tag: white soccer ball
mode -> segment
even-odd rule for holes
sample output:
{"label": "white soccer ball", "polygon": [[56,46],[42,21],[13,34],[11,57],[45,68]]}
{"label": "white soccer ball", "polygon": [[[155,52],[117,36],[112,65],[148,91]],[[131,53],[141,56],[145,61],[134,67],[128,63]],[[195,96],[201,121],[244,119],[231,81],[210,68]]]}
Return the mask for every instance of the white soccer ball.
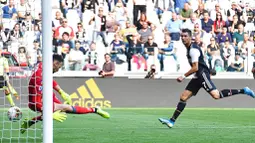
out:
{"label": "white soccer ball", "polygon": [[21,119],[22,117],[22,112],[20,108],[16,106],[10,108],[9,109],[7,113],[8,119],[11,121],[15,122]]}

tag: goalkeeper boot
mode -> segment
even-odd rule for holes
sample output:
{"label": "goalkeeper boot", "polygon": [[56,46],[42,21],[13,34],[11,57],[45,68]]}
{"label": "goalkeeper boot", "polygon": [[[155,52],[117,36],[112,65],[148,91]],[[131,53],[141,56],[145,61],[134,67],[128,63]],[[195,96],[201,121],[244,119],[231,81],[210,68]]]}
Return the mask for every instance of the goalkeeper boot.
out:
{"label": "goalkeeper boot", "polygon": [[29,125],[29,121],[26,117],[22,123],[20,131],[22,135],[24,133],[28,130],[27,129],[32,125]]}
{"label": "goalkeeper boot", "polygon": [[171,120],[164,119],[162,118],[157,119],[163,124],[169,126],[167,127],[172,128],[173,127],[175,122],[174,122]]}
{"label": "goalkeeper boot", "polygon": [[99,107],[95,107],[95,113],[96,113],[104,118],[108,118],[106,119],[110,118],[110,114],[107,112],[103,110]]}
{"label": "goalkeeper boot", "polygon": [[253,98],[255,98],[255,94],[254,93],[249,87],[245,87],[244,90],[244,94],[251,96]]}

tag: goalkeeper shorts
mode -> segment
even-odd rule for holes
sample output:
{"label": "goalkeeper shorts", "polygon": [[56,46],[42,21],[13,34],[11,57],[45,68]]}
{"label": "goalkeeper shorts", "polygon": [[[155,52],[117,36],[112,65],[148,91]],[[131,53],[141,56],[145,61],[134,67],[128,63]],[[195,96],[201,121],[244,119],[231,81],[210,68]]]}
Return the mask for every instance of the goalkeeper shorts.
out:
{"label": "goalkeeper shorts", "polygon": [[5,76],[0,76],[0,87],[1,89],[5,87],[7,87],[7,83],[4,77]]}

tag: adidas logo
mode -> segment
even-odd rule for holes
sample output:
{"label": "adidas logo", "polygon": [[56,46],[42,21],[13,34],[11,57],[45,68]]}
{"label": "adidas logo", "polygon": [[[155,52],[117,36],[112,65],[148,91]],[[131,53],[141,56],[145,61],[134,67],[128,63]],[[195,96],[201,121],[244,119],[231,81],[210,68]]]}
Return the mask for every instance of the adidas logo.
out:
{"label": "adidas logo", "polygon": [[105,99],[102,93],[93,78],[89,79],[90,80],[85,81],[85,85],[83,85],[77,88],[78,95],[76,92],[75,92],[69,95],[73,101],[73,106],[77,105],[83,107],[93,107],[98,106],[104,108],[111,108],[111,101]]}

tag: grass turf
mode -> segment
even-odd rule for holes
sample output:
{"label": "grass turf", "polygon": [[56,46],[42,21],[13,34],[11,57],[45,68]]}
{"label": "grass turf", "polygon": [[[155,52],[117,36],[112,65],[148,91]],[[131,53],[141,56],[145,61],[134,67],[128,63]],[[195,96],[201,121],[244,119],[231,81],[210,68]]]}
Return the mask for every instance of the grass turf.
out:
{"label": "grass turf", "polygon": [[[176,123],[175,128],[170,129],[163,125],[158,120],[159,117],[169,117],[172,113],[174,109],[154,109],[150,108],[146,109],[127,109],[107,109],[111,115],[111,120],[104,119],[97,115],[92,114],[84,115],[68,115],[68,119],[63,123],[54,122],[54,143],[84,143],[82,142],[91,143],[161,143],[165,142],[182,143],[230,143],[250,143],[255,142],[254,134],[255,130],[255,109],[238,109],[240,110],[230,109],[186,109]],[[2,138],[1,143],[8,143],[11,141],[3,138],[4,137],[9,138],[12,132],[12,137],[18,137],[13,139],[12,142],[19,143],[26,143],[24,142],[32,143],[36,141],[38,143],[42,140],[39,139],[35,140],[31,139],[34,137],[40,137],[41,132],[40,130],[35,133],[33,129],[28,132],[24,135],[19,135],[17,130],[13,130],[9,131],[10,127],[10,122],[5,122],[4,133],[3,132],[3,124],[0,124],[1,131],[0,134]],[[12,129],[18,129],[20,123],[18,122],[12,124]],[[41,127],[41,123],[37,123],[37,127]],[[25,138],[28,136],[33,137],[30,139]],[[0,120],[4,120],[2,116]]]}

